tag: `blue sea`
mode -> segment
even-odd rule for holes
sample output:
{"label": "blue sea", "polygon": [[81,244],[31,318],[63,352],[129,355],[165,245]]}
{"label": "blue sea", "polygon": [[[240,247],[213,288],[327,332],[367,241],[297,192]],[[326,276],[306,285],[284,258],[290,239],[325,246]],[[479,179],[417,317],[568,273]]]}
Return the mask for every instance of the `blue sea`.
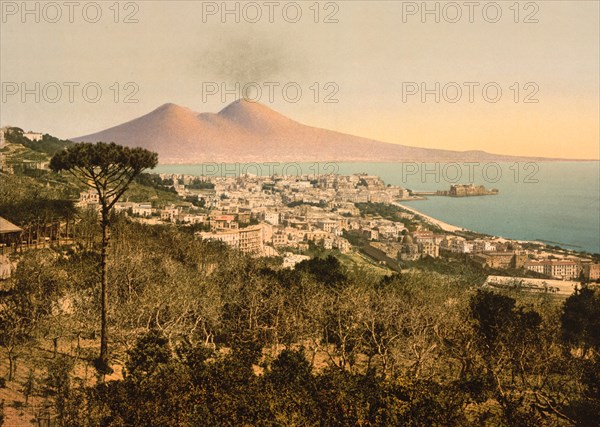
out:
{"label": "blue sea", "polygon": [[415,191],[427,191],[446,190],[454,183],[483,185],[488,189],[497,188],[499,195],[461,198],[430,196],[425,200],[407,202],[412,208],[451,224],[487,234],[521,240],[538,240],[570,249],[600,253],[600,162],[472,163],[427,164],[408,163],[257,163],[235,164],[161,165],[156,168],[155,172],[213,176],[231,176],[247,173],[259,175],[283,174],[294,175],[304,174],[315,175],[330,173],[348,174],[363,173],[380,176],[387,184],[400,185]]}

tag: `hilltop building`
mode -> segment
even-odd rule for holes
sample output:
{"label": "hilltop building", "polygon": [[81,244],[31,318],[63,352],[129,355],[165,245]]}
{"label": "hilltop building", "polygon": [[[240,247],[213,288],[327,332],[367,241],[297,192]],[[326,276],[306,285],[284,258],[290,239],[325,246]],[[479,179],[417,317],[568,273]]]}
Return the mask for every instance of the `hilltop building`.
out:
{"label": "hilltop building", "polygon": [[29,131],[30,132],[27,132],[23,133],[23,136],[31,141],[40,141],[43,139],[43,135],[42,133]]}

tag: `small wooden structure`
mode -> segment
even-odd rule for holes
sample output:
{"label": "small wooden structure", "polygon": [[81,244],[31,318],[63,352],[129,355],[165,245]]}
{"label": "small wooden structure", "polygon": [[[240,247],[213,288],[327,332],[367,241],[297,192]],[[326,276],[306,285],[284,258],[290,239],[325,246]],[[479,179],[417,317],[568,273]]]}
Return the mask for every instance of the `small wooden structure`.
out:
{"label": "small wooden structure", "polygon": [[21,236],[24,230],[13,224],[4,218],[0,217],[0,254],[9,253],[7,252],[15,251],[21,241]]}

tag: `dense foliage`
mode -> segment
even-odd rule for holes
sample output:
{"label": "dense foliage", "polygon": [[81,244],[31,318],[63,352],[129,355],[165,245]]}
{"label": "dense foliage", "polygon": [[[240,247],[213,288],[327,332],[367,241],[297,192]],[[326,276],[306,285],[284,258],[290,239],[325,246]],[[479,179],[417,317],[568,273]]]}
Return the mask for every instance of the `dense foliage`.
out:
{"label": "dense foliage", "polygon": [[34,151],[44,153],[49,155],[53,155],[70,146],[74,143],[67,140],[62,140],[56,137],[46,134],[42,135],[42,139],[37,141],[33,141],[22,135],[24,134],[23,130],[19,128],[14,127],[7,129],[6,136],[6,140],[11,143],[20,144]]}
{"label": "dense foliage", "polygon": [[[355,205],[359,210],[362,216],[379,216],[390,221],[401,222],[405,225],[408,230],[415,230],[415,221],[406,217],[402,217],[403,214],[413,215],[412,213],[395,205],[384,203],[374,202],[369,202],[367,203],[355,203]],[[441,231],[437,226],[429,225],[430,230],[437,232]]]}
{"label": "dense foliage", "polygon": [[0,200],[0,216],[10,221],[20,225],[32,224],[36,223],[45,224],[58,220],[70,219],[75,217],[77,212],[72,200],[60,200],[52,199],[38,198],[36,199],[27,199],[18,201],[12,200]]}
{"label": "dense foliage", "polygon": [[187,188],[200,190],[201,189],[207,189],[211,190],[215,187],[214,183],[196,178],[187,184]]}
{"label": "dense foliage", "polygon": [[174,188],[173,179],[162,179],[159,175],[155,174],[147,173],[141,173],[135,178],[134,182],[144,186],[177,194]]}
{"label": "dense foliage", "polygon": [[204,242],[172,227],[144,226],[116,216],[109,259],[110,329],[113,368],[124,373],[96,383],[93,376],[83,374],[82,366],[90,366],[97,349],[99,257],[94,248],[101,242],[96,218],[90,218],[91,241],[68,247],[25,254],[7,292],[0,297],[0,345],[22,360],[28,345],[58,338],[58,355],[48,363],[40,392],[54,400],[57,423],[68,426],[334,425],[473,425],[528,426],[551,425],[594,425],[599,416],[600,398],[597,329],[598,291],[587,287],[562,303],[545,296],[504,295],[471,289],[471,279],[458,271],[447,274],[419,271],[381,278],[348,271],[333,257],[304,261],[293,270],[280,268],[273,260],[248,258],[214,242]]}

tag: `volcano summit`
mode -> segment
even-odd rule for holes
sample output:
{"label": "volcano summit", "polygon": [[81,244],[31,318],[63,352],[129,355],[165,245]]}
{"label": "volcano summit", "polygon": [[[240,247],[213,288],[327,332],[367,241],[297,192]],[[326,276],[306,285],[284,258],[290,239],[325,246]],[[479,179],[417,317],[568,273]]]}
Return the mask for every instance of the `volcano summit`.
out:
{"label": "volcano summit", "polygon": [[421,148],[383,142],[305,125],[288,118],[259,103],[238,99],[217,113],[197,113],[187,108],[168,103],[141,117],[108,129],[93,134],[72,138],[79,142],[112,142],[131,147],[142,147],[158,153],[162,163],[243,162],[290,161],[301,162],[324,161],[368,162],[404,162],[408,161],[427,162],[543,160],[539,158],[529,158],[490,154],[482,151],[456,151]]}

